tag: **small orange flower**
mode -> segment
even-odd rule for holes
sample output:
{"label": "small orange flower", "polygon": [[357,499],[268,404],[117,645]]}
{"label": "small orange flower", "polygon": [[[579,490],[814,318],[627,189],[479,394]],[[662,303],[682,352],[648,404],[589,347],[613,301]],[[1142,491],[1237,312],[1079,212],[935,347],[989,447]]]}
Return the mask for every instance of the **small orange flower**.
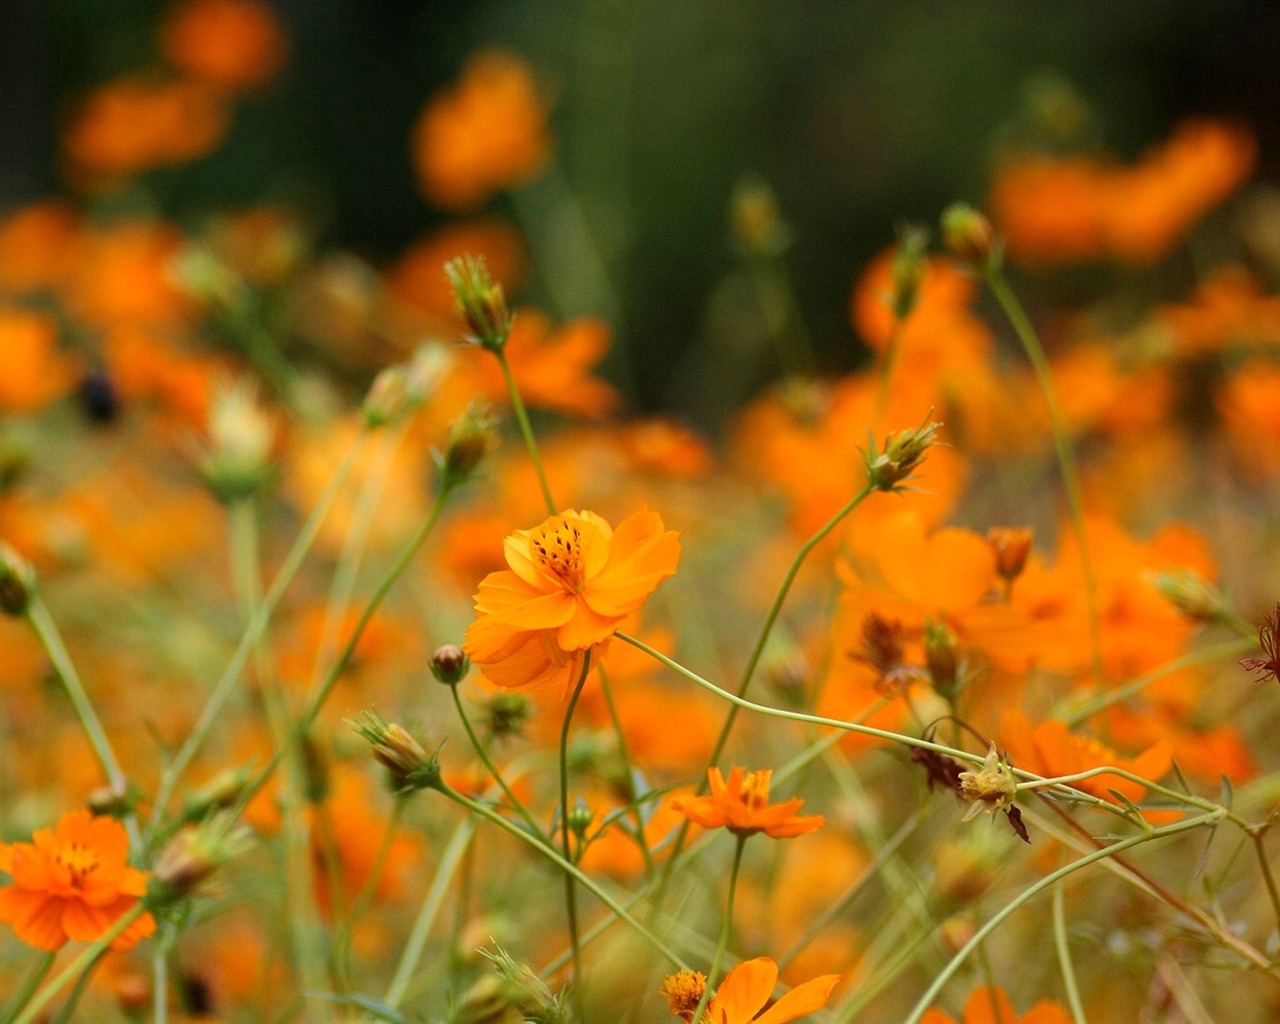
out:
{"label": "small orange flower", "polygon": [[503,542],[509,569],[491,573],[482,581],[474,599],[478,617],[467,630],[464,649],[489,680],[499,686],[514,687],[559,680],[571,686],[581,668],[585,652],[609,638],[628,615],[637,610],[660,583],[674,573],[681,553],[677,532],[664,530],[661,518],[645,506],[613,528],[596,513],[569,511],[550,517],[534,529],[517,531]]}
{"label": "small orange flower", "polygon": [[256,0],[187,0],[168,11],[159,31],[159,48],[171,64],[217,87],[235,90],[260,86],[274,78],[286,61],[288,45],[283,29],[271,7]]}
{"label": "small orange flower", "polygon": [[[0,844],[0,869],[13,877],[13,884],[0,889],[0,919],[13,925],[18,938],[35,948],[57,951],[66,941],[94,941],[110,928],[113,922],[131,909],[146,890],[146,873],[127,866],[128,838],[123,826],[114,817],[94,816],[82,809],[65,813],[54,830],[38,829],[31,843]],[[112,942],[113,949],[128,949],[155,931],[155,920],[145,913]]]}
{"label": "small orange flower", "polygon": [[676,799],[672,806],[694,823],[706,828],[726,828],[743,838],[761,831],[775,839],[795,837],[813,832],[825,824],[823,815],[797,815],[804,802],[797,797],[771,806],[769,799],[772,769],[749,772],[739,766],[734,766],[727,783],[719,769],[714,766],[707,771],[712,793],[708,796]]}
{"label": "small orange flower", "polygon": [[[827,975],[812,979],[796,987],[765,1009],[777,981],[778,970],[775,962],[766,956],[738,964],[723,980],[702,1019],[709,1024],[785,1024],[821,1008],[826,1002],[840,976]],[[660,991],[667,997],[673,1014],[687,1022],[691,1020],[705,989],[706,978],[699,972],[683,971],[666,979]]]}

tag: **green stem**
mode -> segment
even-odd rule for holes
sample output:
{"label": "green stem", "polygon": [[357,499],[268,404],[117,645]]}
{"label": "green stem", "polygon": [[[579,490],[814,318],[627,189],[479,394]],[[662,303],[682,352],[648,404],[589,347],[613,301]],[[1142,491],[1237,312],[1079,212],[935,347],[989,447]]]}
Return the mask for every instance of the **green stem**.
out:
{"label": "green stem", "polygon": [[1134,836],[1098,850],[1066,865],[1032,884],[990,918],[952,958],[943,970],[935,977],[912,1009],[903,1024],[918,1024],[947,983],[972,952],[1014,912],[1036,895],[1076,871],[1134,846],[1194,829],[1221,819],[1224,815],[1219,811],[1157,828],[1150,832]]}
{"label": "green stem", "polygon": [[449,687],[455,707],[474,750],[480,758],[486,769],[501,789],[512,808],[522,819],[534,835],[541,839],[544,843],[549,841],[546,835],[530,813],[518,799],[490,757],[486,748],[479,740],[463,707],[457,685]]}
{"label": "green stem", "polygon": [[515,824],[484,805],[464,796],[441,782],[437,787],[446,797],[475,814],[491,822],[531,847],[572,877],[600,901],[620,920],[634,931],[678,970],[688,970],[688,965],[657,936],[573,863],[565,859],[555,850],[540,843],[537,839]]}
{"label": "green stem", "polygon": [[[571,832],[569,825],[570,811],[568,801],[569,784],[568,773],[568,738],[573,715],[590,669],[591,654],[589,649],[584,656],[582,668],[566,710],[559,739],[559,772],[561,848],[564,860],[572,863]],[[577,1001],[578,1018],[583,1019],[582,1008],[580,1004],[582,976],[576,900],[576,894],[573,875],[566,873],[564,877],[567,924],[572,954],[574,994]]]}
{"label": "green stem", "polygon": [[20,989],[16,993],[10,1005],[4,1008],[3,1014],[0,1019],[10,1022],[26,1004],[47,975],[54,963],[57,956],[56,952],[45,952],[35,965]]}
{"label": "green stem", "polygon": [[635,827],[638,844],[644,862],[646,879],[652,879],[655,868],[654,861],[645,836],[645,822],[637,798],[634,767],[631,759],[621,716],[617,708],[609,678],[604,666],[600,664],[597,669],[604,698],[616,739],[621,770],[626,780],[626,796],[631,808],[631,816]]}
{"label": "green stem", "polygon": [[418,963],[424,951],[433,925],[445,898],[451,888],[453,877],[475,834],[475,818],[468,817],[458,826],[438,862],[434,879],[415,920],[394,975],[383,1001],[394,1009],[399,1009]]}
{"label": "green stem", "polygon": [[[30,599],[26,613],[26,618],[40,641],[62,683],[78,719],[106,775],[111,788],[122,795],[126,794],[128,785],[127,779],[115,755],[104,727],[96,712],[53,619],[38,591]],[[124,822],[129,833],[131,848],[141,850],[141,835],[135,813],[129,813]]]}
{"label": "green stem", "polygon": [[1082,497],[1074,449],[1068,426],[1061,408],[1049,363],[1037,334],[1028,316],[997,265],[989,264],[983,268],[983,277],[1011,324],[1032,367],[1048,410],[1055,448],[1073,529],[1077,538],[1081,568],[1085,589],[1095,681],[1100,685],[1103,680],[1103,669],[1099,603],[1096,578],[1085,527]]}
{"label": "green stem", "polygon": [[164,766],[150,825],[150,837],[154,839],[179,780],[198,752],[221,715],[222,707],[230,697],[257,642],[315,540],[322,523],[353,467],[359,453],[368,437],[368,431],[363,431],[345,455],[289,550],[276,576],[244,633],[224,672],[214,687],[195,725],[175,756]]}
{"label": "green stem", "polygon": [[735,834],[736,842],[721,930],[715,951],[710,964],[703,993],[693,1015],[693,1024],[700,1022],[719,978],[721,963],[731,940],[733,915],[737,883],[745,845],[751,833],[741,832]]}
{"label": "green stem", "polygon": [[515,416],[525,444],[531,458],[549,515],[555,515],[558,510],[551,493],[533,430],[526,409],[504,353],[501,349],[496,349],[495,354],[504,378]]}
{"label": "green stem", "polygon": [[408,797],[400,793],[395,800],[369,873],[352,903],[342,925],[333,939],[333,960],[341,994],[349,994],[351,969],[350,957],[352,936],[356,924],[369,907],[377,890],[377,885],[387,862],[397,829],[401,821]]}
{"label": "green stem", "polygon": [[887,409],[892,374],[899,350],[903,322],[903,318],[895,316],[885,350],[878,377],[875,409],[877,418],[882,417]]}
{"label": "green stem", "polygon": [[52,1024],[67,1024],[71,1020],[71,1016],[88,986],[95,972],[106,954],[105,950],[85,968]]}
{"label": "green stem", "polygon": [[1278,891],[1276,881],[1267,854],[1265,846],[1265,827],[1246,830],[1252,840],[1264,881],[1277,922],[1277,927],[1280,927],[1280,891]]}
{"label": "green stem", "polygon": [[111,942],[117,938],[147,910],[145,901],[140,899],[127,911],[117,918],[101,936],[83,950],[31,1000],[17,1017],[12,1019],[12,1024],[31,1024],[45,1007],[69,984],[80,977],[109,947]]}
{"label": "green stem", "polygon": [[1087,1024],[1070,950],[1064,904],[1065,885],[1060,882],[1053,886],[1052,903],[1054,940],[1067,998],[1075,1024]]}

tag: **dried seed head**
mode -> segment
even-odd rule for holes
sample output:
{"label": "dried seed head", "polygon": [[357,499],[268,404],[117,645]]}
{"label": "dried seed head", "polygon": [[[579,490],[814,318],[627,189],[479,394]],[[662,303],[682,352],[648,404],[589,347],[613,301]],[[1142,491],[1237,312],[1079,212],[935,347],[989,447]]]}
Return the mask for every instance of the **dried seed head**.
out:
{"label": "dried seed head", "polygon": [[970,820],[983,810],[989,810],[993,815],[1012,806],[1016,795],[1016,781],[1008,762],[999,753],[992,743],[981,769],[962,772],[959,777],[961,797],[972,803],[963,820]]}
{"label": "dried seed head", "polygon": [[936,435],[943,424],[936,422],[928,421],[920,427],[902,430],[887,436],[883,451],[877,451],[874,440],[870,440],[868,449],[864,454],[869,482],[874,488],[884,491],[900,490],[903,483],[909,480],[922,461],[928,449],[940,443]]}

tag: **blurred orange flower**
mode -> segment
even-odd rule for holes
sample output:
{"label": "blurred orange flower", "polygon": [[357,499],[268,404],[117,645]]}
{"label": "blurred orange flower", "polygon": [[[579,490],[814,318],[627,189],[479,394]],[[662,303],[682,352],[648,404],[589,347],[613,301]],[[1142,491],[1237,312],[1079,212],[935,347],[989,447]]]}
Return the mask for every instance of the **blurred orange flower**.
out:
{"label": "blurred orange flower", "polygon": [[251,88],[265,84],[277,75],[287,59],[288,45],[283,29],[271,7],[255,0],[187,0],[170,9],[159,28],[158,49],[172,65],[212,85],[231,90]]}
{"label": "blurred orange flower", "polygon": [[980,986],[974,989],[967,1000],[960,1021],[939,1009],[929,1009],[921,1019],[921,1024],[1071,1024],[1073,1018],[1060,1004],[1047,1000],[1038,1001],[1022,1017],[1016,1013],[1009,998],[1003,990],[997,987]]}
{"label": "blurred orange flower", "polygon": [[[112,817],[94,816],[82,809],[64,813],[54,830],[42,829],[34,833],[31,843],[0,844],[0,869],[13,877],[13,884],[0,889],[0,919],[12,924],[19,938],[33,947],[49,951],[57,950],[67,941],[93,941],[105,933],[120,916],[129,911],[146,891],[146,873],[127,867],[128,837],[122,824]],[[155,931],[155,922],[150,914],[143,914],[112,942],[113,949],[128,949]]]}
{"label": "blurred orange flower", "polygon": [[540,173],[550,159],[550,143],[546,133],[547,104],[541,96],[532,70],[522,58],[508,50],[492,49],[476,53],[465,66],[459,81],[430,99],[414,128],[412,144],[413,157],[424,194],[434,203],[449,210],[479,206],[492,192],[532,179]]}
{"label": "blurred orange flower", "polygon": [[464,648],[489,681],[508,688],[558,680],[572,685],[587,650],[611,637],[626,616],[638,609],[661,582],[674,573],[681,553],[677,532],[664,530],[661,517],[644,506],[619,524],[616,530],[594,512],[571,510],[551,517],[532,530],[520,530],[505,539],[505,556],[510,569],[489,574],[481,583],[474,600],[478,617],[467,630]]}
{"label": "blurred orange flower", "polygon": [[739,766],[733,766],[727,783],[718,767],[708,769],[708,779],[711,789],[710,796],[678,798],[671,806],[696,824],[708,829],[725,827],[740,838],[762,832],[774,839],[791,838],[814,832],[826,823],[822,815],[797,815],[804,801],[796,797],[778,804],[769,804],[772,769],[749,772]]}
{"label": "blurred orange flower", "polygon": [[111,185],[120,179],[148,169],[191,161],[212,151],[224,137],[231,113],[218,95],[199,82],[184,80],[162,80],[140,75],[121,77],[105,84],[87,96],[62,133],[62,146],[78,170],[89,175],[82,185]]}
{"label": "blurred orange flower", "polygon": [[32,413],[71,388],[72,378],[70,365],[59,349],[57,324],[52,317],[33,312],[0,309],[0,410],[18,413]]}
{"label": "blurred orange flower", "polygon": [[1182,122],[1167,142],[1147,153],[1139,163],[1128,168],[1078,156],[1063,161],[1044,156],[1021,154],[1007,161],[997,174],[990,205],[1012,256],[1045,266],[1108,257],[1134,263],[1149,263],[1166,255],[1187,228],[1205,212],[1234,192],[1253,170],[1257,145],[1250,131],[1234,125],[1203,119]]}

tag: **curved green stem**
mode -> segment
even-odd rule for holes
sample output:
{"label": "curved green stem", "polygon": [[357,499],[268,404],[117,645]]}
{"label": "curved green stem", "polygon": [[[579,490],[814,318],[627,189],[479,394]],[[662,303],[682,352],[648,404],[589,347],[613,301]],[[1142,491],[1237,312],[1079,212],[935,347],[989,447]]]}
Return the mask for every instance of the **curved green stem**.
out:
{"label": "curved green stem", "polygon": [[564,858],[553,849],[542,844],[534,837],[509,820],[483,805],[464,796],[441,782],[437,787],[446,797],[506,831],[558,866],[561,870],[570,875],[610,910],[618,920],[623,922],[678,970],[687,970],[689,966],[656,935],[639,921],[624,907],[574,864]]}
{"label": "curved green stem", "polygon": [[932,981],[910,1012],[903,1024],[917,1024],[951,978],[968,957],[1000,924],[1037,894],[1076,871],[1134,846],[1194,829],[1218,820],[1224,815],[1219,811],[1157,828],[1150,832],[1134,836],[1098,850],[1060,868],[1034,883],[1003,907],[980,928]]}
{"label": "curved green stem", "polygon": [[504,353],[501,349],[495,349],[494,353],[497,359],[505,381],[515,416],[525,444],[531,458],[549,515],[555,515],[558,511],[550,490],[538,447],[526,409]]}
{"label": "curved green stem", "polygon": [[394,1009],[398,1009],[403,1001],[411,979],[424,951],[433,925],[452,883],[453,877],[474,836],[475,826],[474,819],[469,817],[461,822],[437,863],[435,877],[415,920],[394,975],[383,1001]]}
{"label": "curved green stem", "polygon": [[1052,903],[1054,940],[1065,991],[1075,1024],[1087,1024],[1070,950],[1069,939],[1067,932],[1064,899],[1065,886],[1061,881],[1053,886]]}
{"label": "curved green stem", "polygon": [[480,758],[486,769],[502,791],[514,811],[519,814],[533,834],[545,842],[549,842],[546,835],[530,813],[518,799],[503,776],[490,757],[486,748],[479,740],[461,702],[457,686],[449,686],[455,707],[474,750]]}

